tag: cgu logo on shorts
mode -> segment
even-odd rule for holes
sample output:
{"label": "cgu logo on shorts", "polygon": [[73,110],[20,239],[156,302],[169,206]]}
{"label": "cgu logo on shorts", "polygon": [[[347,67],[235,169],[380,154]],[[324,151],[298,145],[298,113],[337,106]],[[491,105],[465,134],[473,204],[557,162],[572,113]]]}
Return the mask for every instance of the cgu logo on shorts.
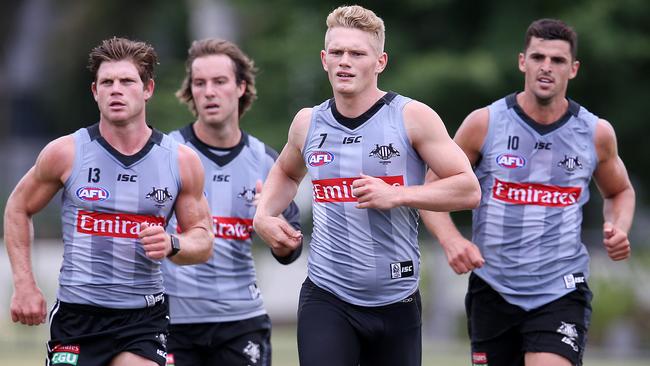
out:
{"label": "cgu logo on shorts", "polygon": [[253,220],[249,219],[233,217],[221,217],[213,216],[214,235],[219,238],[238,240],[246,240],[250,239],[253,228]]}
{"label": "cgu logo on shorts", "polygon": [[54,364],[77,365],[78,360],[80,351],[79,345],[61,345],[59,344],[54,347],[52,351],[53,354],[51,359],[51,363]]}
{"label": "cgu logo on shorts", "polygon": [[534,205],[556,207],[566,207],[574,204],[579,200],[582,188],[578,187],[566,187],[529,183],[517,183],[507,182],[496,179],[492,188],[492,197],[497,200],[515,204]]}
{"label": "cgu logo on shorts", "polygon": [[502,167],[510,169],[521,168],[526,165],[526,160],[522,157],[515,154],[506,153],[499,155],[496,159],[497,164]]}
{"label": "cgu logo on shorts", "polygon": [[78,232],[95,236],[101,236],[125,238],[137,238],[140,231],[140,225],[146,223],[153,225],[165,226],[165,219],[161,217],[131,214],[109,213],[104,213],[79,210],[77,213],[76,227]]}
{"label": "cgu logo on shorts", "polygon": [[310,166],[315,167],[326,165],[330,163],[334,160],[334,156],[332,153],[324,151],[315,151],[308,156],[307,161]]}
{"label": "cgu logo on shorts", "polygon": [[[352,177],[350,178],[334,178],[328,179],[312,180],[314,202],[356,202],[357,198],[352,193],[352,183],[360,177]],[[388,184],[395,186],[404,186],[404,176],[380,176],[379,178]]]}
{"label": "cgu logo on shorts", "polygon": [[77,197],[82,200],[87,201],[103,201],[109,198],[110,195],[108,190],[98,187],[80,187],[76,192]]}

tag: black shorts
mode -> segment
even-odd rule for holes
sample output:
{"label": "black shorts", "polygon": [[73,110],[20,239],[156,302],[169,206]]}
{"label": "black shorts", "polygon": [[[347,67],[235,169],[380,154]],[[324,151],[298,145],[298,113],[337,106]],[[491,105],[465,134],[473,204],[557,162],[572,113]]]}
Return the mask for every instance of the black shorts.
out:
{"label": "black shorts", "polygon": [[47,365],[101,366],[108,365],[114,357],[123,352],[129,352],[154,361],[161,366],[165,366],[166,358],[166,341],[168,322],[168,302],[161,295],[153,306],[140,309],[111,309],[85,305],[65,303],[57,301],[50,314],[50,332],[51,338],[47,345]]}
{"label": "black shorts", "polygon": [[303,284],[300,295],[298,314],[298,347],[300,364],[312,366],[384,366],[421,366],[422,351],[421,336],[421,299],[418,291],[398,302],[388,305],[376,307],[366,307],[349,304],[327,291],[319,288],[308,277]]}
{"label": "black shorts", "polygon": [[214,323],[190,324],[170,324],[170,332],[168,340],[168,361],[167,366],[187,366],[240,365],[271,366],[271,347],[270,343],[271,323],[268,315],[263,315],[252,318],[237,321]]}
{"label": "black shorts", "polygon": [[509,366],[524,365],[524,357],[526,352],[543,352],[557,354],[567,359],[574,365],[582,365],[582,361],[591,314],[591,304],[592,294],[586,283],[578,283],[575,290],[556,300],[531,311],[526,311],[505,301],[503,297],[490,287],[484,280],[472,273],[469,280],[469,286],[465,301],[468,320],[468,329],[471,341],[472,365]]}

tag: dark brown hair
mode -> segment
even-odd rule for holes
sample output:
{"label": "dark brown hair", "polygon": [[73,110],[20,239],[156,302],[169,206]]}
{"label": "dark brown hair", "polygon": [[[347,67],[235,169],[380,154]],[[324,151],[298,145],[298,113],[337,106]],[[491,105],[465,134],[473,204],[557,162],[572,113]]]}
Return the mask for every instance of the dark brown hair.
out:
{"label": "dark brown hair", "polygon": [[540,38],[546,40],[563,40],[569,42],[572,57],[574,61],[577,56],[577,45],[578,43],[577,34],[572,27],[560,20],[545,18],[533,21],[528,28],[525,35],[524,54],[530,44],[530,41],[532,37]]}
{"label": "dark brown hair", "polygon": [[237,85],[245,81],[246,87],[244,93],[239,99],[238,108],[238,113],[240,118],[250,108],[257,95],[255,84],[255,75],[257,71],[252,60],[234,43],[225,40],[212,38],[194,41],[188,51],[188,57],[186,61],[186,74],[180,89],[176,93],[177,98],[182,102],[188,105],[191,112],[196,116],[197,113],[191,90],[192,80],[192,64],[196,58],[213,55],[224,55],[228,57],[233,61],[235,69],[234,72]]}
{"label": "dark brown hair", "polygon": [[95,82],[97,77],[97,72],[102,63],[106,61],[114,61],[129,60],[133,62],[137,69],[141,79],[146,84],[149,80],[154,78],[154,67],[158,62],[158,57],[154,49],[151,45],[144,42],[131,40],[124,38],[113,37],[109,39],[103,40],[101,44],[92,49],[89,55],[88,68],[94,76]]}

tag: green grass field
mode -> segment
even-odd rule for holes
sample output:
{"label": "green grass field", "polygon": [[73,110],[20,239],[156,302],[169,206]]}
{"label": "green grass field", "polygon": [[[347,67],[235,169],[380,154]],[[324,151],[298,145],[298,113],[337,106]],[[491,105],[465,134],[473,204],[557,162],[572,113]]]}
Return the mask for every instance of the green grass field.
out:
{"label": "green grass field", "polygon": [[[43,365],[45,350],[44,343],[47,338],[47,327],[43,325],[38,327],[30,327],[20,326],[9,323],[5,323],[0,325],[0,352],[3,356],[0,365],[24,366]],[[469,366],[468,346],[462,343],[444,344],[437,344],[424,340],[423,365],[430,366]],[[272,337],[273,347],[273,366],[298,366],[295,332],[295,328],[290,326],[274,328]],[[585,366],[648,366],[648,360],[630,360],[610,359],[603,351],[587,349],[587,356],[584,362]]]}

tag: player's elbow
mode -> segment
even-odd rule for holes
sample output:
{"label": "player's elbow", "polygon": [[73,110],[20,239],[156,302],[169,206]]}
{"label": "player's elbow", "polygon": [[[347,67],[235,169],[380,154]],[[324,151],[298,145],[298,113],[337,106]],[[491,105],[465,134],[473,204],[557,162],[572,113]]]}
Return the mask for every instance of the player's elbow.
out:
{"label": "player's elbow", "polygon": [[207,232],[205,236],[202,247],[199,253],[198,258],[199,259],[201,263],[207,262],[211,257],[213,254],[214,236],[211,232]]}
{"label": "player's elbow", "polygon": [[471,192],[468,196],[468,200],[469,208],[473,209],[477,207],[480,203],[481,197],[481,191],[477,181],[476,186],[476,187],[471,190]]}
{"label": "player's elbow", "polygon": [[464,209],[472,209],[476,208],[479,204],[481,199],[481,191],[479,183],[475,175],[473,174],[468,174],[467,177],[465,187],[465,192],[462,196],[464,197],[463,201]]}

